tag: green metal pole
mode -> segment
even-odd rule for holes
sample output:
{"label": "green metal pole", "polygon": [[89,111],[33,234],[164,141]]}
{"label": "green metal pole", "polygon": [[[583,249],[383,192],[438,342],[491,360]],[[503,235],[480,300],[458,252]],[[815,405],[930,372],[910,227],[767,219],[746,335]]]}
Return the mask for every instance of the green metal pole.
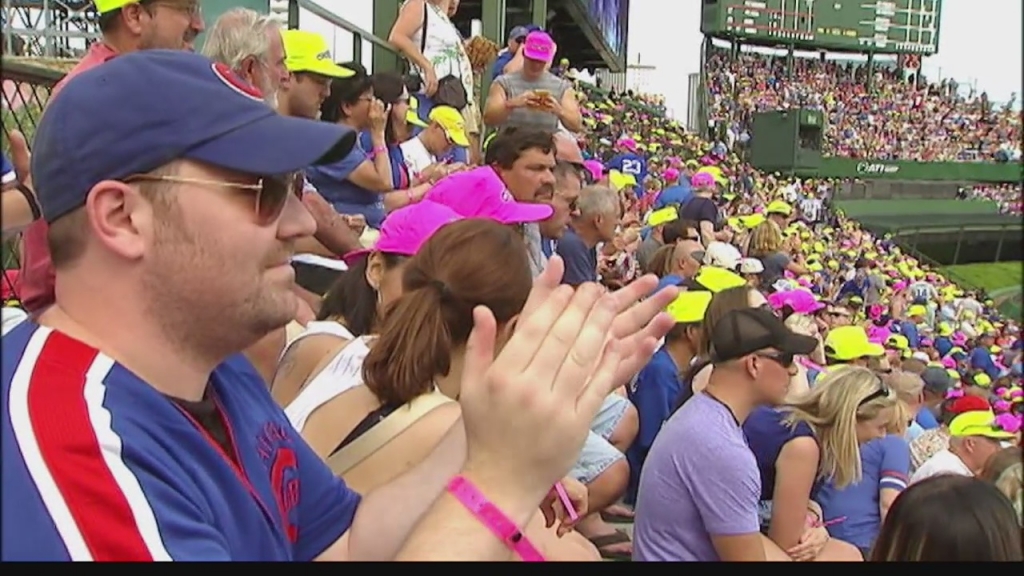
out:
{"label": "green metal pole", "polygon": [[533,0],[531,8],[532,23],[543,28],[547,27],[548,0]]}
{"label": "green metal pole", "polygon": [[994,262],[1000,262],[1002,249],[1003,249],[1005,235],[1007,228],[1005,227],[1000,228],[1000,229],[997,247],[995,254]]}
{"label": "green metal pole", "polygon": [[955,248],[952,265],[958,264],[959,257],[961,250],[965,230],[962,225],[959,230],[958,236]]}
{"label": "green metal pole", "polygon": [[[262,14],[269,14],[269,0],[202,0],[203,19],[207,27],[211,26],[224,12],[234,8],[246,8],[254,10]],[[196,52],[201,52],[205,39],[205,33],[201,33],[197,38],[194,44]]]}
{"label": "green metal pole", "polygon": [[[372,34],[386,41],[389,36],[391,29],[397,17],[401,4],[400,0],[373,0],[374,5]],[[372,72],[401,71],[400,61],[399,57],[390,51],[374,48],[372,52]],[[355,52],[356,48],[354,43],[354,53],[361,54],[361,41],[356,41],[359,46],[359,52]],[[356,56],[356,61],[360,61],[361,56]],[[343,13],[338,13],[344,17]]]}

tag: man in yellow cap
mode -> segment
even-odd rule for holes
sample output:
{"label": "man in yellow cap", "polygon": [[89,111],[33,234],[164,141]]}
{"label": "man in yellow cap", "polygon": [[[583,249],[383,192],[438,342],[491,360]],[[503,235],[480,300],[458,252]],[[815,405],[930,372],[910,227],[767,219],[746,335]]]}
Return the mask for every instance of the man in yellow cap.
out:
{"label": "man in yellow cap", "polygon": [[290,75],[290,81],[283,84],[278,97],[278,111],[283,115],[315,119],[319,118],[321,105],[330,93],[331,80],[335,78],[348,78],[354,76],[355,72],[334,63],[327,44],[322,36],[314,32],[299,30],[287,30],[282,33],[286,57],[285,65]]}
{"label": "man in yellow cap", "polygon": [[[93,68],[121,54],[148,49],[171,49],[192,50],[194,38],[204,29],[199,0],[95,0],[102,38],[92,44],[85,56],[53,88],[49,101],[55,99],[68,81],[85,71]],[[48,224],[42,219],[34,221],[26,230],[23,237],[24,255],[22,263],[20,291],[23,305],[29,313],[39,312],[54,302],[54,272],[47,238]]]}
{"label": "man in yellow cap", "polygon": [[1016,437],[1013,433],[1003,430],[999,425],[992,411],[966,411],[955,417],[949,425],[950,442],[949,448],[938,452],[926,461],[915,471],[910,480],[911,484],[930,477],[943,474],[954,474],[972,477],[980,472],[989,458],[1003,447],[1003,443],[1008,443]]}

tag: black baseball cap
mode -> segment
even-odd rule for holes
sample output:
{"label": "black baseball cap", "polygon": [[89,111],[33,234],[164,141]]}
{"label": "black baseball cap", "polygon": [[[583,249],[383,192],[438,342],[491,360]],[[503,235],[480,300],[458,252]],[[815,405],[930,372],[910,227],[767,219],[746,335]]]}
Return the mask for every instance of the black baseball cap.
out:
{"label": "black baseball cap", "polygon": [[770,311],[762,308],[744,308],[729,312],[717,322],[710,337],[712,362],[717,363],[738,359],[762,349],[773,348],[783,353],[806,355],[811,353],[819,343],[814,337],[798,334],[786,327],[782,320]]}

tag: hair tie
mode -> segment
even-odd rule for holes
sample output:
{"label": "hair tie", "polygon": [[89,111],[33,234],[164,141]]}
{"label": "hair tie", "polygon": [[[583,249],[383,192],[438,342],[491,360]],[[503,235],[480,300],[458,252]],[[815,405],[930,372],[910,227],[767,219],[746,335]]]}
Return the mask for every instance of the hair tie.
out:
{"label": "hair tie", "polygon": [[453,299],[453,294],[447,284],[439,280],[434,279],[429,281],[429,284],[432,288],[437,291],[442,301],[448,301]]}

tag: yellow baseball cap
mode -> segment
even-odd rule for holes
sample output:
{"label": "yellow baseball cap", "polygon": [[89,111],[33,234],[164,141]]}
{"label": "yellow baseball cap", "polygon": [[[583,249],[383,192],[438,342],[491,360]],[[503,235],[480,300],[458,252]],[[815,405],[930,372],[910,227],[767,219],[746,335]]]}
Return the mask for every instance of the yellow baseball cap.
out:
{"label": "yellow baseball cap", "polygon": [[779,214],[787,216],[791,215],[793,210],[792,206],[786,202],[780,200],[776,200],[768,204],[765,210],[766,214]]}
{"label": "yellow baseball cap", "polygon": [[866,331],[861,326],[840,326],[829,331],[824,342],[824,349],[827,356],[840,361],[850,361],[858,358],[883,356],[885,352],[884,348],[880,345],[869,341]]}
{"label": "yellow baseball cap", "polygon": [[679,294],[675,300],[666,307],[666,312],[673,318],[676,323],[694,323],[701,322],[712,299],[713,293],[709,291],[687,291]]}
{"label": "yellow baseball cap", "polygon": [[[408,103],[409,107],[406,114],[406,121],[410,124],[422,128],[427,127],[427,124],[419,117],[418,108],[419,103],[416,97],[410,94]],[[484,148],[486,148],[486,144],[485,142]]]}
{"label": "yellow baseball cap", "polygon": [[891,349],[903,351],[909,350],[909,341],[907,337],[899,334],[891,334],[886,341],[885,345]]}
{"label": "yellow baseball cap", "polygon": [[99,14],[105,14],[124,7],[130,4],[136,3],[140,0],[95,0],[94,2],[96,9]]}
{"label": "yellow baseball cap", "polygon": [[907,314],[908,317],[919,316],[927,316],[927,308],[922,305],[916,304],[909,307]]}
{"label": "yellow baseball cap", "polygon": [[676,207],[672,206],[667,207],[653,212],[646,218],[646,224],[650,226],[656,226],[677,220],[678,218],[678,212]]}
{"label": "yellow baseball cap", "polygon": [[973,376],[972,380],[974,385],[981,387],[987,388],[992,385],[992,379],[985,373],[978,373]]}
{"label": "yellow baseball cap", "polygon": [[298,30],[284,30],[282,36],[286,57],[285,65],[290,72],[309,72],[332,78],[348,78],[354,76],[355,72],[332,62],[330,53],[327,43],[321,35],[313,32]]}
{"label": "yellow baseball cap", "polygon": [[445,132],[451,142],[458,146],[467,147],[470,145],[465,129],[465,122],[461,113],[457,110],[449,106],[436,106],[431,111],[428,117],[432,122],[436,122]]}
{"label": "yellow baseball cap", "polygon": [[696,275],[693,280],[697,283],[713,293],[717,293],[732,288],[746,285],[747,281],[739,275],[726,269],[715,266],[702,266]]}
{"label": "yellow baseball cap", "polygon": [[979,436],[997,440],[1007,440],[1016,438],[1014,434],[1001,429],[996,423],[994,413],[990,411],[969,411],[956,416],[951,422],[949,426],[950,435],[954,437],[962,437]]}

